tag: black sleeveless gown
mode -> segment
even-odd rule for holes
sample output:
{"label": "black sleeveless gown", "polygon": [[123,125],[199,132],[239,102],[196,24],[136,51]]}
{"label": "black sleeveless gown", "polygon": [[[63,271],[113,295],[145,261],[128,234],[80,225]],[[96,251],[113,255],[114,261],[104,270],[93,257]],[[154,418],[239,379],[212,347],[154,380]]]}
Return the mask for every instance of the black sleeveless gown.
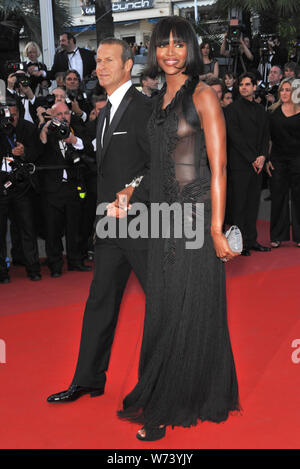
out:
{"label": "black sleeveless gown", "polygon": [[[238,387],[227,322],[225,270],[223,262],[217,258],[210,233],[211,216],[210,175],[204,136],[192,98],[197,81],[188,79],[167,108],[161,110],[164,88],[158,97],[155,109],[149,122],[149,132],[152,152],[150,201],[158,203],[204,203],[204,245],[197,249],[186,249],[186,239],[173,237],[174,233],[167,239],[161,237],[150,241],[145,320],[139,367],[139,379],[137,385],[123,401],[123,409],[118,412],[119,417],[135,422],[151,425],[194,426],[198,420],[218,422],[225,421],[231,411],[239,410]],[[193,218],[197,212],[194,204]]]}

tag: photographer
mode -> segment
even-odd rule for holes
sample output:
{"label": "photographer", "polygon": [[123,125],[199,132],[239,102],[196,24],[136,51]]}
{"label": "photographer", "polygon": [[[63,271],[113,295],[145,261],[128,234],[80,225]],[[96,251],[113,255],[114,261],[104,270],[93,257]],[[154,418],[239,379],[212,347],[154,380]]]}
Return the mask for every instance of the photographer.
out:
{"label": "photographer", "polygon": [[28,59],[23,63],[24,70],[29,76],[30,86],[35,96],[44,96],[48,94],[48,89],[52,82],[46,79],[47,71],[46,65],[38,61],[38,57],[42,54],[38,46],[35,42],[30,42],[26,44],[24,51],[24,55]]}
{"label": "photographer", "polygon": [[14,73],[10,74],[7,79],[7,89],[6,96],[7,100],[13,99],[17,104],[21,112],[21,116],[27,121],[34,123],[34,104],[36,98],[30,86],[29,75],[22,70],[19,70]]}
{"label": "photographer", "polygon": [[35,230],[33,207],[32,201],[33,193],[31,173],[33,166],[28,164],[33,162],[38,158],[40,146],[34,125],[20,118],[19,111],[16,105],[11,105],[5,107],[1,105],[0,132],[0,244],[0,283],[8,283],[10,280],[6,263],[6,242],[7,224],[8,218],[13,222],[18,232],[24,257],[24,261],[28,277],[33,281],[41,279],[37,241]]}
{"label": "photographer", "polygon": [[[250,47],[250,40],[247,36],[243,37],[243,34],[239,28],[235,29],[231,29],[225,33],[224,38],[220,50],[221,55],[232,58],[233,62],[231,71],[237,76],[246,71],[249,71],[253,65],[254,57]],[[226,48],[228,44],[229,48]]]}
{"label": "photographer", "polygon": [[66,92],[68,97],[72,102],[72,112],[82,120],[82,122],[87,122],[89,114],[92,110],[92,106],[88,99],[86,94],[82,88],[80,76],[76,70],[69,70],[65,75],[65,84]]}
{"label": "photographer", "polygon": [[68,270],[87,271],[92,269],[83,264],[79,243],[81,216],[83,184],[82,169],[80,165],[80,152],[83,148],[82,140],[72,133],[70,128],[71,112],[66,103],[58,102],[51,109],[52,118],[41,128],[40,139],[44,146],[43,153],[39,163],[48,168],[41,172],[41,185],[43,189],[43,201],[46,225],[46,250],[48,264],[52,277],[60,277],[62,273],[63,257],[61,239],[65,231]]}

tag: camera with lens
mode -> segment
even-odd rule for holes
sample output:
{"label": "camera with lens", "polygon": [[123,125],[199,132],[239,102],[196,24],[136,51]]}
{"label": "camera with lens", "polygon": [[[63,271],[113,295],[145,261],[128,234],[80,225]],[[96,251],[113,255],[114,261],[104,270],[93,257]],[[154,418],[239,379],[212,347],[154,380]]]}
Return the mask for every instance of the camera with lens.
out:
{"label": "camera with lens", "polygon": [[240,45],[240,41],[241,35],[243,31],[243,25],[239,23],[239,19],[232,18],[230,21],[228,29],[227,39],[229,43],[232,47],[236,47]]}
{"label": "camera with lens", "polygon": [[46,96],[39,96],[36,100],[36,107],[40,106],[46,109],[48,109],[52,107],[55,103],[55,95],[51,94],[50,94]]}
{"label": "camera with lens", "polygon": [[5,69],[8,76],[15,73],[20,70],[24,70],[23,64],[18,62],[11,61],[7,61],[5,64]]}
{"label": "camera with lens", "polygon": [[15,85],[16,89],[17,88],[21,85],[24,87],[28,87],[30,86],[30,82],[29,77],[25,72],[23,73],[15,73],[14,75],[17,79]]}
{"label": "camera with lens", "polygon": [[2,133],[6,135],[9,135],[13,129],[13,118],[11,115],[9,107],[5,105],[0,105],[0,134]]}
{"label": "camera with lens", "polygon": [[79,103],[88,99],[86,93],[84,92],[80,92],[69,90],[71,91],[68,91],[67,95],[70,100],[73,101],[76,99],[78,102]]}
{"label": "camera with lens", "polygon": [[267,94],[268,94],[268,86],[266,83],[262,82],[257,87],[255,91],[254,96],[255,99],[259,98],[262,100],[264,100],[265,99]]}
{"label": "camera with lens", "polygon": [[62,140],[68,138],[70,134],[70,130],[69,123],[65,120],[60,121],[57,117],[53,117],[49,125],[48,130],[49,134],[51,134],[55,136],[58,140]]}

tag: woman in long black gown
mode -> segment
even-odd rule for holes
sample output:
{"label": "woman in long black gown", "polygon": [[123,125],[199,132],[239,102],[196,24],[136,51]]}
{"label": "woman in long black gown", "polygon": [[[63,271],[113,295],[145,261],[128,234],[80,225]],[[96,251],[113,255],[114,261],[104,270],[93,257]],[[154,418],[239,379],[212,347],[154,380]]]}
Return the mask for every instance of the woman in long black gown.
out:
{"label": "woman in long black gown", "polygon": [[156,76],[159,67],[165,73],[166,85],[158,97],[148,128],[152,147],[150,197],[151,203],[178,203],[182,206],[187,203],[193,204],[193,223],[199,215],[197,203],[204,204],[204,218],[200,215],[204,228],[204,243],[202,248],[186,249],[186,237],[176,238],[172,229],[170,238],[150,239],[145,321],[139,368],[139,380],[132,392],[125,399],[119,417],[145,425],[137,434],[138,439],[147,441],[162,438],[168,425],[186,427],[197,424],[197,420],[219,422],[226,420],[230,412],[239,409],[238,387],[227,323],[225,274],[223,260],[229,260],[236,256],[230,249],[222,231],[226,194],[226,143],[225,126],[222,111],[214,93],[208,86],[198,81],[201,65],[196,37],[190,24],[180,16],[161,19],[152,34],[149,52],[150,72]]}

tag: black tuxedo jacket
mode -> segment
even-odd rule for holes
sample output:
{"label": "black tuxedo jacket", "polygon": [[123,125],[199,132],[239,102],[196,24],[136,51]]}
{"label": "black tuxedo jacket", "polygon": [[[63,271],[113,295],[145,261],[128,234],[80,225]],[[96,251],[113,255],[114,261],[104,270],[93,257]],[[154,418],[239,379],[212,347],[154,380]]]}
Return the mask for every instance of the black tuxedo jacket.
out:
{"label": "black tuxedo jacket", "polygon": [[264,155],[267,159],[268,155],[269,132],[268,119],[268,115],[263,106],[253,101],[251,102],[241,97],[223,109],[226,121],[228,147],[228,167],[232,170],[253,171],[252,162],[254,162],[258,156]]}
{"label": "black tuxedo jacket", "polygon": [[[41,143],[40,143],[35,126],[30,122],[20,118],[18,123],[13,133],[16,137],[16,141],[23,144],[24,148],[24,156],[19,157],[15,157],[15,159],[25,163],[32,163],[37,161],[42,151]],[[15,196],[22,194],[30,188],[31,184],[37,184],[35,175],[30,178],[25,178],[12,186],[8,193]],[[0,135],[0,169],[2,168],[2,162],[3,158],[11,148],[5,135]],[[1,175],[0,179],[2,182],[7,179],[5,174],[0,170]],[[1,190],[0,192],[0,199],[3,194]],[[13,135],[11,139],[13,142]]]}
{"label": "black tuxedo jacket", "polygon": [[49,169],[41,170],[39,173],[40,186],[42,191],[48,193],[53,193],[58,192],[62,184],[66,184],[63,180],[63,173],[66,168],[68,184],[71,185],[74,190],[74,195],[77,191],[77,187],[81,180],[82,169],[80,164],[74,164],[69,157],[69,149],[66,153],[66,157],[64,157],[59,146],[58,140],[53,136],[48,134],[48,139],[46,144],[42,144],[43,152],[38,162],[38,166],[44,166],[48,167],[57,166],[62,167],[58,169]]}
{"label": "black tuxedo jacket", "polygon": [[[68,55],[66,51],[60,51],[55,54],[54,61],[53,65],[51,69],[47,74],[47,78],[54,81],[56,73],[61,72],[65,72],[70,69],[68,59]],[[92,71],[96,68],[95,54],[91,51],[83,48],[78,48],[83,62],[83,78],[90,76]]]}
{"label": "black tuxedo jacket", "polygon": [[[132,86],[126,93],[111,122],[105,140],[104,146],[102,149],[101,142],[102,131],[105,119],[105,108],[102,109],[98,117],[97,130],[97,148],[96,157],[98,177],[97,178],[97,205],[106,202],[110,203],[116,199],[116,193],[124,189],[125,185],[131,182],[133,178],[144,175],[145,176],[140,186],[134,190],[139,193],[139,200],[148,200],[148,185],[150,165],[150,146],[147,134],[147,124],[152,111],[152,101],[146,98]],[[145,239],[138,239],[134,240],[130,239],[118,239],[118,243],[129,249],[144,249],[147,243]]]}

